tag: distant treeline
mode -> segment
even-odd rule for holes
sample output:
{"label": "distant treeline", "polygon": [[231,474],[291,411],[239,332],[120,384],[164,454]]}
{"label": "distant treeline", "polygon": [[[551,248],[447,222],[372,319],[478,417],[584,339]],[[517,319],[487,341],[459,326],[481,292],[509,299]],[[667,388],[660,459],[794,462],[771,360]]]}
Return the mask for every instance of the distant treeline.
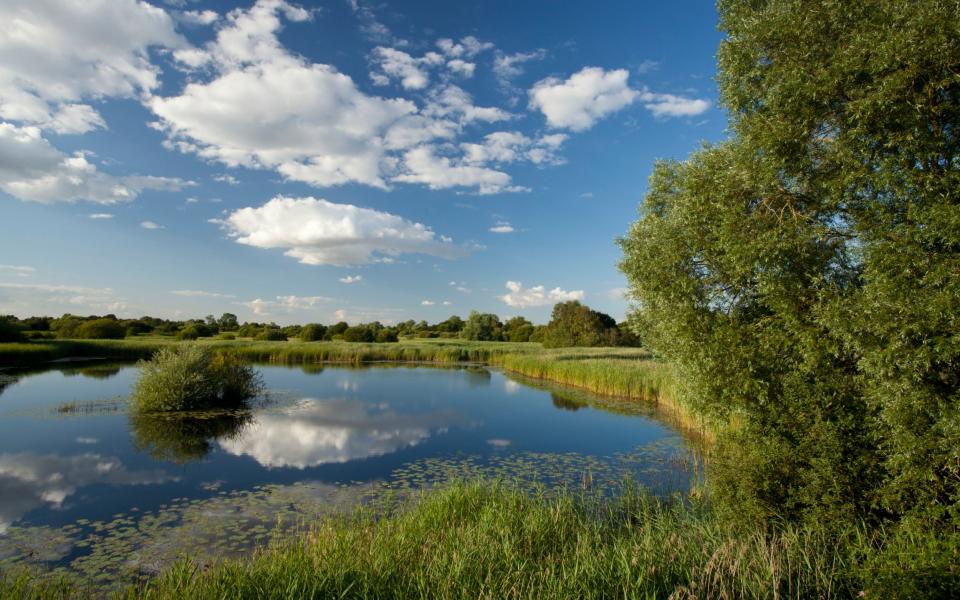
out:
{"label": "distant treeline", "polygon": [[404,338],[456,338],[477,341],[540,342],[546,347],[593,346],[636,346],[640,344],[636,336],[610,316],[594,310],[576,301],[558,303],[553,309],[551,321],[545,325],[536,325],[520,315],[503,321],[495,314],[472,311],[466,319],[455,315],[437,323],[409,320],[393,325],[386,325],[377,321],[352,325],[342,321],[329,325],[317,323],[281,326],[275,323],[245,322],[241,324],[235,314],[225,312],[218,318],[211,314],[202,319],[177,321],[147,316],[134,319],[121,319],[112,314],[85,316],[66,314],[60,317],[37,316],[21,319],[12,315],[0,316],[0,342],[14,342],[38,339],[119,339],[144,335],[170,336],[183,340],[216,337],[222,339],[245,338],[268,341],[284,341],[292,339],[303,341],[339,341],[373,343],[392,343]]}

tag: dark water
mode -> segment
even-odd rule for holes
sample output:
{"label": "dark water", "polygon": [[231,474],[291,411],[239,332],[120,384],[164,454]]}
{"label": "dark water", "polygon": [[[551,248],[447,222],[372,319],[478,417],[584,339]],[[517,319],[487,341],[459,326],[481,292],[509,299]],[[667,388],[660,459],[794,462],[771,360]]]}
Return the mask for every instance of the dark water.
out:
{"label": "dark water", "polygon": [[302,369],[272,366],[260,368],[270,393],[249,411],[203,413],[186,420],[129,415],[125,401],[137,374],[136,367],[90,364],[43,372],[0,375],[0,568],[26,565],[75,572],[108,581],[157,570],[183,550],[218,555],[235,554],[267,540],[288,522],[307,520],[336,508],[354,505],[385,490],[414,489],[447,479],[480,475],[513,478],[552,485],[616,483],[626,474],[662,492],[685,489],[689,482],[682,460],[683,444],[676,432],[636,407],[611,403],[561,390],[533,387],[486,368],[425,368],[395,367]]}

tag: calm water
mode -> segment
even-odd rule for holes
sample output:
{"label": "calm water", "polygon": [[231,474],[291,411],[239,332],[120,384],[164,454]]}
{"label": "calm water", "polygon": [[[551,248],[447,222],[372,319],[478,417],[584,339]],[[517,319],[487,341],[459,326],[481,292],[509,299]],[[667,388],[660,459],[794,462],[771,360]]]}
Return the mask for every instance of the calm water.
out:
{"label": "calm water", "polygon": [[299,522],[373,498],[387,490],[409,490],[452,478],[482,475],[559,485],[616,483],[627,474],[660,491],[680,490],[688,485],[687,472],[678,461],[684,446],[677,433],[637,408],[619,406],[562,390],[532,387],[495,371],[479,368],[374,367],[365,369],[260,367],[269,392],[251,411],[200,414],[190,420],[135,417],[127,412],[126,398],[137,375],[135,366],[89,365],[41,372],[0,374],[0,568],[15,565],[51,568],[110,581],[155,571],[185,549],[218,556],[241,553],[285,529],[283,523]]}

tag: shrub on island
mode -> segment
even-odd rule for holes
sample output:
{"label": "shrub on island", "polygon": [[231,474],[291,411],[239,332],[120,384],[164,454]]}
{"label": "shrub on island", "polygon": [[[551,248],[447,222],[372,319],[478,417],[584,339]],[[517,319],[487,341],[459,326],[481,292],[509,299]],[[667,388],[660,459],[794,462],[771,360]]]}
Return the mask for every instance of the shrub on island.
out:
{"label": "shrub on island", "polygon": [[135,385],[132,401],[132,410],[140,412],[161,412],[238,407],[262,391],[263,385],[260,375],[250,366],[229,355],[217,354],[194,344],[184,344],[159,350],[150,361],[141,361],[139,378]]}

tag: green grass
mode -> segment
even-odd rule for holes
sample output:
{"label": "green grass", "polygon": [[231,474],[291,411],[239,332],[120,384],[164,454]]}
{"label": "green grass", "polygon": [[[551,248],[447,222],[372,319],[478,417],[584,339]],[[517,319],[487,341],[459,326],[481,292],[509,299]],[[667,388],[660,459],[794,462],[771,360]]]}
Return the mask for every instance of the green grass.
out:
{"label": "green grass", "polygon": [[[960,576],[942,555],[957,538],[930,532],[911,540],[867,534],[857,527],[830,533],[814,527],[784,528],[774,533],[743,528],[717,518],[705,508],[675,500],[662,501],[631,488],[615,501],[567,491],[530,495],[496,482],[473,482],[427,492],[414,504],[403,504],[379,515],[368,509],[319,523],[307,534],[264,550],[248,559],[201,566],[186,559],[142,587],[125,594],[147,598],[599,598],[858,598],[948,597]],[[66,581],[52,582],[9,574],[0,584],[3,598],[83,598],[92,591]]]}

